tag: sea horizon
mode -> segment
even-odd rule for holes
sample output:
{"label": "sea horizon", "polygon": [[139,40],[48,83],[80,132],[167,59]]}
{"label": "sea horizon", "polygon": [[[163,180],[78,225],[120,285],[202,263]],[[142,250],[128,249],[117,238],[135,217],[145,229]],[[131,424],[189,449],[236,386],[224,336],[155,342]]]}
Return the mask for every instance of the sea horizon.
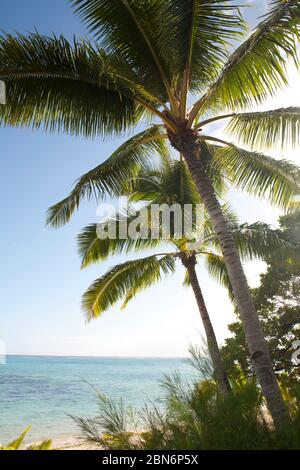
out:
{"label": "sea horizon", "polygon": [[79,431],[74,422],[68,415],[73,415],[86,418],[97,415],[97,400],[91,386],[114,400],[122,400],[129,405],[140,410],[147,402],[163,403],[164,391],[161,386],[164,375],[177,371],[182,375],[184,381],[190,381],[196,373],[183,357],[140,357],[56,356],[34,355],[6,355],[6,364],[0,365],[0,402],[2,411],[0,418],[0,442],[4,443],[16,438],[24,429],[31,425],[31,430],[27,438],[27,442],[35,442],[45,439],[63,439],[79,436]]}
{"label": "sea horizon", "polygon": [[6,354],[1,356],[7,357],[29,357],[52,358],[91,358],[104,359],[108,358],[109,359],[142,359],[181,359],[185,360],[188,359],[188,355],[184,356],[152,356],[154,355],[148,356],[130,356],[132,355],[124,356],[119,356],[115,355],[111,356],[101,355],[98,356],[94,355],[58,355],[38,354]]}

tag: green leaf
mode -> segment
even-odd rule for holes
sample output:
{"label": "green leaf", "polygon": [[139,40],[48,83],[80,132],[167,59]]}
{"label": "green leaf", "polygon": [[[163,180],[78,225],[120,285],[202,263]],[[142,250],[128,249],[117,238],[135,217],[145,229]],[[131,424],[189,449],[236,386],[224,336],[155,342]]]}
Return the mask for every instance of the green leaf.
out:
{"label": "green leaf", "polygon": [[300,108],[292,107],[288,108],[284,108],[263,112],[253,112],[235,115],[231,120],[226,130],[231,135],[240,143],[246,145],[252,149],[261,150],[279,148],[283,149],[289,146],[297,147],[300,143]]}
{"label": "green leaf", "polygon": [[18,450],[23,443],[26,436],[30,430],[31,428],[31,426],[28,426],[22,434],[15,440],[11,442],[6,447],[14,450]]}
{"label": "green leaf", "polygon": [[204,253],[205,261],[205,265],[208,272],[210,276],[220,284],[227,289],[230,298],[232,302],[235,299],[231,284],[225,263],[223,257],[214,253]]}
{"label": "green leaf", "polygon": [[286,239],[280,230],[272,229],[269,225],[262,222],[257,222],[253,224],[243,224],[237,228],[233,228],[233,234],[241,256],[244,261],[259,259],[264,261],[271,256],[273,261],[280,264],[287,260],[290,257],[294,259],[298,257],[299,259],[299,245],[295,242]]}
{"label": "green leaf", "polygon": [[107,259],[111,255],[117,255],[146,250],[157,246],[162,243],[160,239],[153,239],[152,240],[150,226],[148,236],[144,238],[138,235],[134,238],[129,237],[123,238],[120,237],[120,231],[123,227],[127,228],[131,221],[136,218],[136,214],[130,214],[126,215],[118,215],[115,219],[111,219],[101,224],[101,228],[110,231],[109,227],[112,223],[116,230],[116,234],[115,238],[100,239],[98,235],[99,231],[99,224],[92,224],[83,229],[83,230],[78,236],[78,243],[79,251],[82,261],[82,268],[85,268],[93,263]]}
{"label": "green leaf", "polygon": [[115,304],[120,300],[128,301],[128,296],[132,297],[142,290],[157,282],[161,279],[161,275],[174,270],[174,261],[172,256],[165,256],[159,259],[156,255],[145,258],[126,262],[116,266],[94,282],[86,292],[83,297],[82,305],[88,320],[90,320],[99,316]]}
{"label": "green leaf", "polygon": [[138,94],[138,89],[118,75],[114,70],[115,61],[102,51],[93,47],[90,43],[74,40],[73,45],[63,37],[50,37],[42,36],[36,33],[26,36],[19,34],[17,36],[7,35],[0,37],[0,79],[6,81],[7,99],[7,105],[0,107],[0,123],[11,126],[21,126],[37,128],[43,127],[50,131],[59,131],[89,137],[124,132],[137,122],[139,111],[135,101]]}
{"label": "green leaf", "polygon": [[46,451],[50,450],[52,445],[52,441],[50,440],[46,440],[38,444],[32,445],[27,448],[27,450],[34,451]]}
{"label": "green leaf", "polygon": [[240,15],[238,6],[235,1],[205,0],[173,0],[168,2],[167,13],[168,20],[173,33],[173,44],[177,45],[172,51],[178,63],[178,69],[177,73],[186,80],[186,84],[191,92],[197,92],[204,91],[205,87],[215,79],[222,66],[227,59],[229,54],[228,50],[233,41],[240,37],[245,28],[245,24]]}
{"label": "green leaf", "polygon": [[[170,38],[171,33],[167,25],[165,3],[155,0],[121,0],[117,1],[105,0],[71,0],[71,3],[90,31],[105,50],[111,53],[117,54],[137,72],[139,76],[143,77],[143,82],[147,88],[161,100],[165,102],[167,98],[167,90],[170,85],[170,71],[169,62],[173,59],[169,48],[166,48],[166,41],[171,47]],[[161,27],[162,21],[165,27]]]}
{"label": "green leaf", "polygon": [[[131,289],[129,290],[121,307],[121,309],[125,309],[130,301],[139,293],[143,290],[147,289],[152,285],[153,281],[151,280],[152,275],[149,271],[145,271],[138,279]],[[175,269],[175,263],[174,258],[170,255],[166,255],[168,256],[164,256],[158,260],[160,272],[164,274],[173,273]],[[155,284],[156,281],[155,276],[153,279]]]}
{"label": "green leaf", "polygon": [[[287,240],[281,231],[273,229],[267,224],[261,222],[257,222],[253,224],[243,224],[238,226],[234,223],[230,223],[233,235],[242,260],[245,261],[251,261],[259,259],[265,261],[270,257],[279,265],[290,258],[292,259],[299,258],[299,243]],[[198,256],[204,257],[206,266],[210,276],[222,285],[227,288],[230,297],[233,302],[234,297],[225,263],[223,257],[216,253],[207,251],[201,252]],[[216,236],[213,232],[211,235],[210,245],[219,251],[221,247]]]}
{"label": "green leaf", "polygon": [[268,199],[273,204],[287,210],[293,202],[293,197],[299,195],[300,180],[299,168],[286,160],[277,160],[265,155],[259,153],[247,151],[232,145],[227,147],[215,147],[214,162],[217,167],[222,170],[233,186],[247,192],[252,195]]}
{"label": "green leaf", "polygon": [[220,75],[197,105],[198,110],[203,106],[202,111],[209,109],[228,109],[232,110],[248,108],[254,104],[261,104],[269,95],[274,96],[276,92],[288,83],[288,78],[286,65],[290,58],[299,66],[299,62],[296,39],[299,39],[300,11],[300,5],[298,0],[274,0],[272,4],[272,8],[263,20],[245,42],[232,54]]}
{"label": "green leaf", "polygon": [[[195,184],[186,164],[183,160],[164,161],[163,167],[160,171],[152,172],[142,172],[134,180],[130,182],[131,201],[138,201],[145,200],[150,201],[154,204],[170,204],[177,203],[183,206],[185,204],[201,204],[201,200]],[[213,153],[210,149],[210,146],[205,143],[201,143],[201,159],[206,168],[208,173],[212,180],[216,192],[220,195],[224,193],[226,188],[224,178],[222,174],[217,167],[212,165]]]}
{"label": "green leaf", "polygon": [[188,271],[186,269],[183,283],[183,286],[188,287],[192,286],[191,285]]}
{"label": "green leaf", "polygon": [[163,135],[163,128],[160,126],[154,126],[133,137],[123,144],[103,163],[80,178],[71,192],[68,197],[51,207],[48,212],[47,224],[57,227],[67,223],[70,219],[74,212],[79,206],[83,198],[88,198],[95,197],[96,200],[103,199],[109,196],[119,195],[123,194],[126,183],[129,179],[135,177],[142,170],[149,169],[154,163],[154,159],[155,155],[164,159],[168,151]]}

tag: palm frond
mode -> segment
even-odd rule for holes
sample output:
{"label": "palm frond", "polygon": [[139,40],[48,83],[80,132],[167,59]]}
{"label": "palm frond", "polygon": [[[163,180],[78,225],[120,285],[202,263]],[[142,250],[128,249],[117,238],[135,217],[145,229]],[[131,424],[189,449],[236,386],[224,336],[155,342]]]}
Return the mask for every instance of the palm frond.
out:
{"label": "palm frond", "polygon": [[[205,246],[208,244],[217,243],[217,247],[219,250],[219,246],[218,238],[215,233],[213,223],[211,219],[207,215],[204,220],[203,233],[203,245]],[[231,206],[227,203],[222,204],[222,211],[227,221],[227,223],[233,227],[238,227],[238,218],[237,214]]]}
{"label": "palm frond", "polygon": [[299,39],[300,5],[298,0],[273,0],[271,10],[250,36],[232,55],[218,78],[196,105],[191,119],[195,118],[200,110],[227,108],[231,110],[244,109],[254,104],[259,104],[271,95],[288,83],[286,64],[290,58],[299,66],[299,62],[296,39]]}
{"label": "palm frond", "polygon": [[[78,236],[78,243],[79,253],[82,260],[82,268],[85,268],[91,264],[107,259],[111,255],[128,254],[126,253],[141,251],[153,248],[161,244],[161,239],[151,239],[151,227],[148,228],[148,236],[144,236],[138,234],[134,238],[127,236],[122,237],[121,234],[123,230],[126,234],[130,224],[137,216],[135,213],[129,214],[119,214],[114,218],[101,223],[101,227],[97,224],[92,224],[84,228]],[[99,239],[99,228],[107,233],[115,231],[115,237],[103,239]]]}
{"label": "palm frond", "polygon": [[[196,205],[201,203],[200,197],[195,184],[186,164],[184,160],[171,160],[169,155],[169,159],[164,161],[164,165],[162,171],[152,172],[146,171],[145,173],[141,172],[138,177],[133,180],[129,181],[129,188],[132,194],[132,200],[136,201],[145,200],[150,200],[154,203],[160,204],[165,203],[171,204],[176,203],[183,205],[188,204]],[[203,142],[201,145],[201,160],[212,180],[215,190],[219,196],[223,195],[226,189],[224,177],[217,167],[212,165],[214,148],[210,149],[210,145]]]}
{"label": "palm frond", "polygon": [[[131,199],[133,202],[142,201],[152,204],[152,208],[159,206],[160,214],[167,216],[171,213],[173,205],[176,204],[173,218],[172,213],[170,223],[168,227],[170,236],[167,240],[171,240],[178,247],[197,236],[195,230],[200,228],[199,223],[203,224],[204,210],[203,205],[195,184],[185,162],[181,160],[169,162],[169,165],[164,167],[162,172],[150,173],[141,174],[134,182],[133,185],[129,182],[132,192]],[[225,186],[224,178],[218,168],[211,164],[212,156],[206,149],[206,145],[202,145],[203,152],[201,154],[202,162],[206,165],[208,173],[211,177],[215,188],[219,196],[223,195]],[[176,210],[179,205],[181,209],[181,233],[179,234],[179,226],[177,225],[180,215]],[[149,206],[149,220],[155,224],[155,221],[151,217],[152,212]],[[161,220],[159,228],[160,232],[164,229]]]}
{"label": "palm frond", "polygon": [[212,253],[206,252],[208,253],[204,253],[205,261],[205,265],[208,272],[210,276],[220,284],[227,289],[229,297],[233,302],[235,298],[226,266],[224,260],[222,256],[211,252]]}
{"label": "palm frond", "polygon": [[135,72],[138,76],[142,77],[147,89],[165,102],[170,92],[171,77],[169,63],[173,58],[167,45],[171,46],[169,25],[167,24],[165,3],[152,0],[143,1],[139,0],[121,0],[117,1],[105,0],[70,0],[73,6],[95,38],[107,52],[119,55]]}
{"label": "palm frond", "polygon": [[6,82],[7,96],[7,105],[0,108],[0,120],[4,125],[32,127],[37,128],[43,126],[46,130],[63,132],[91,137],[124,132],[137,122],[141,110],[137,100],[143,100],[146,104],[152,102],[142,86],[135,84],[133,80],[126,79],[115,71],[117,61],[87,42],[74,40],[72,44],[63,37],[47,37],[37,33],[26,36],[19,34],[15,36],[5,35],[0,37],[0,79]]}
{"label": "palm frond", "polygon": [[196,186],[184,161],[172,161],[169,167],[164,169],[160,176],[159,183],[159,189],[153,199],[153,203],[162,204],[166,203],[168,204],[177,203],[182,205],[187,204],[195,205],[200,203],[200,198]]}
{"label": "palm frond", "polygon": [[71,192],[68,197],[51,207],[48,212],[47,223],[55,227],[58,227],[68,222],[74,212],[79,206],[83,198],[91,198],[102,199],[108,196],[121,195],[123,192],[124,186],[128,179],[135,177],[139,172],[154,167],[154,155],[164,158],[168,151],[161,126],[153,126],[145,131],[141,132],[130,139],[123,144],[105,161],[97,167],[87,173],[80,178]]}
{"label": "palm frond", "polygon": [[[272,257],[272,260],[280,264],[290,258],[294,259],[299,257],[299,243],[294,242],[286,239],[280,230],[273,229],[267,224],[260,222],[249,224],[236,225],[236,223],[231,224],[231,230],[233,235],[242,260],[247,261],[259,260],[266,261],[268,257]],[[217,253],[213,252],[199,252],[205,259],[205,264],[210,276],[222,285],[227,288],[231,300],[234,301],[234,297],[225,263],[223,257]],[[220,245],[216,236],[212,231],[210,241],[210,245],[215,249],[220,250]]]}
{"label": "palm frond", "polygon": [[298,146],[300,143],[300,108],[294,107],[289,107],[263,112],[253,112],[240,114],[236,114],[231,120],[226,130],[231,135],[240,143],[253,149],[260,150],[272,149],[278,147],[282,149],[288,146]]}
{"label": "palm frond", "polygon": [[[128,292],[121,307],[122,309],[126,308],[128,304],[137,294],[151,286],[153,282],[149,281],[150,273],[146,270],[139,278],[135,284]],[[160,272],[163,274],[173,273],[175,269],[175,260],[172,255],[164,256],[158,260],[160,267]],[[156,281],[154,278],[154,284]]]}
{"label": "palm frond", "polygon": [[263,154],[244,150],[232,145],[227,147],[215,147],[215,152],[214,156],[215,160],[214,164],[221,169],[230,181],[233,186],[255,196],[267,198],[271,203],[284,209],[288,209],[292,202],[294,196],[299,195],[300,180],[299,168],[288,161],[284,160],[277,160]]}
{"label": "palm frond", "polygon": [[98,317],[105,311],[115,304],[120,300],[125,299],[126,303],[130,295],[130,299],[140,291],[159,281],[162,275],[174,271],[174,260],[172,256],[165,256],[161,258],[154,256],[126,262],[116,266],[109,271],[103,276],[95,281],[85,293],[83,297],[82,305],[88,320]]}
{"label": "palm frond", "polygon": [[130,202],[135,203],[143,201],[149,201],[153,202],[157,197],[160,191],[161,177],[162,173],[160,169],[155,171],[140,172],[136,178],[131,178],[125,186],[125,191],[130,197]]}
{"label": "palm frond", "polygon": [[187,91],[196,92],[204,91],[205,88],[217,75],[228,56],[228,50],[233,41],[240,36],[245,26],[240,14],[238,6],[235,1],[205,0],[175,0],[169,2],[168,12],[173,31],[173,41],[176,46],[174,54],[178,62],[178,73],[182,79],[181,87],[183,92],[181,96],[183,109],[186,103],[184,95]]}
{"label": "palm frond", "polygon": [[253,224],[248,224],[246,223],[233,230],[233,234],[242,259],[246,261],[257,259],[265,261],[271,256],[274,262],[281,263],[290,257],[291,259],[299,258],[299,244],[286,239],[280,230],[272,229],[269,225],[262,222],[258,222]]}

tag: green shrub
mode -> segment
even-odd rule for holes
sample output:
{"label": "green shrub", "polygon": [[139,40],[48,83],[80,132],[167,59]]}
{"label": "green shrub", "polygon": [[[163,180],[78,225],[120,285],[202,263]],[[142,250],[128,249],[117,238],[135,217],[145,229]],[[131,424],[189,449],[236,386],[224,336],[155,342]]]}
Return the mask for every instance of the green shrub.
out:
{"label": "green shrub", "polygon": [[157,450],[189,450],[240,449],[244,450],[265,449],[300,449],[300,431],[299,388],[284,386],[284,396],[290,408],[293,421],[292,425],[276,434],[259,389],[254,380],[247,380],[241,376],[232,383],[233,392],[227,396],[219,395],[214,381],[207,374],[209,368],[207,362],[199,360],[199,351],[193,350],[192,364],[203,374],[203,366],[206,370],[206,378],[191,384],[185,384],[177,372],[165,377],[162,384],[166,392],[163,405],[154,403],[145,405],[142,410],[135,411],[125,406],[123,401],[115,402],[97,392],[99,412],[95,419],[74,418],[80,427],[84,439],[108,450],[129,450],[134,449]]}

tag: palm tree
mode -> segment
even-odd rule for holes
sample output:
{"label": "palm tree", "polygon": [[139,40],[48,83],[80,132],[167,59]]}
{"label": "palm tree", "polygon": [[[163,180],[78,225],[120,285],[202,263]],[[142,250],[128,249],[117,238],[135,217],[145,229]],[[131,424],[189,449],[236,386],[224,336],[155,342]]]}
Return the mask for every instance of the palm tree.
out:
{"label": "palm tree", "polygon": [[[159,246],[171,245],[177,251],[152,255],[142,259],[133,260],[114,267],[92,285],[84,296],[83,304],[88,320],[97,317],[120,299],[124,299],[123,308],[140,291],[161,280],[162,275],[174,270],[176,260],[180,260],[186,270],[185,284],[191,286],[196,299],[205,332],[208,349],[211,358],[216,379],[220,393],[226,394],[232,390],[226,373],[214,330],[197,276],[196,265],[199,259],[204,259],[209,273],[225,286],[234,300],[234,297],[223,258],[220,253],[219,244],[209,219],[205,221],[202,237],[191,249],[191,241],[197,237],[196,229],[195,210],[192,215],[192,232],[178,234],[173,223],[169,239],[164,236],[162,218],[159,223],[158,237],[153,238],[153,215],[151,211],[153,204],[158,204],[162,212],[178,203],[183,208],[189,206],[196,208],[201,201],[197,190],[185,163],[180,160],[164,166],[163,172],[150,172],[139,175],[136,179],[127,183],[127,190],[131,196],[131,201],[146,201],[146,217],[139,221],[139,230],[132,239],[120,235],[137,217],[135,211],[129,210],[101,223],[101,229],[106,233],[113,233],[111,227],[115,228],[115,237],[99,239],[99,225],[95,224],[86,227],[79,236],[79,246],[82,259],[82,267],[107,259],[111,255],[135,252],[140,250],[155,249]],[[230,224],[241,254],[244,259],[262,258],[276,250],[276,257],[281,259],[283,255],[294,248],[292,244],[280,238],[280,232],[272,230],[264,224],[256,224],[239,226],[235,215],[224,206],[224,211]]]}
{"label": "palm tree", "polygon": [[[36,33],[27,35],[4,35],[0,41],[0,79],[7,83],[7,105],[0,108],[1,120],[5,125],[32,126],[87,136],[119,134],[132,129],[140,122],[155,119],[158,123],[124,144],[121,152],[88,176],[82,185],[77,186],[72,194],[53,209],[50,219],[54,225],[65,222],[78,205],[81,197],[92,194],[95,188],[100,191],[115,188],[129,172],[131,177],[138,165],[153,150],[161,152],[167,140],[181,152],[189,168],[218,237],[242,321],[250,353],[256,373],[276,425],[284,424],[289,418],[272,367],[269,355],[234,239],[223,213],[202,157],[201,145],[204,141],[221,145],[216,151],[220,165],[237,186],[245,188],[254,193],[271,196],[283,206],[288,205],[292,191],[283,191],[280,183],[289,171],[285,162],[276,162],[277,176],[270,178],[270,158],[252,151],[290,142],[296,144],[299,140],[299,108],[278,109],[271,112],[248,112],[252,105],[259,104],[287,83],[286,62],[291,59],[298,65],[296,40],[299,36],[300,0],[274,0],[267,14],[252,33],[234,50],[246,31],[246,25],[234,0],[71,0],[72,4],[95,38],[95,43],[74,40],[72,44],[62,37],[45,37]],[[225,117],[230,119],[229,130],[237,140],[248,144],[251,148],[248,152],[215,137],[202,130],[210,124]],[[139,147],[132,148],[133,140]]]}

